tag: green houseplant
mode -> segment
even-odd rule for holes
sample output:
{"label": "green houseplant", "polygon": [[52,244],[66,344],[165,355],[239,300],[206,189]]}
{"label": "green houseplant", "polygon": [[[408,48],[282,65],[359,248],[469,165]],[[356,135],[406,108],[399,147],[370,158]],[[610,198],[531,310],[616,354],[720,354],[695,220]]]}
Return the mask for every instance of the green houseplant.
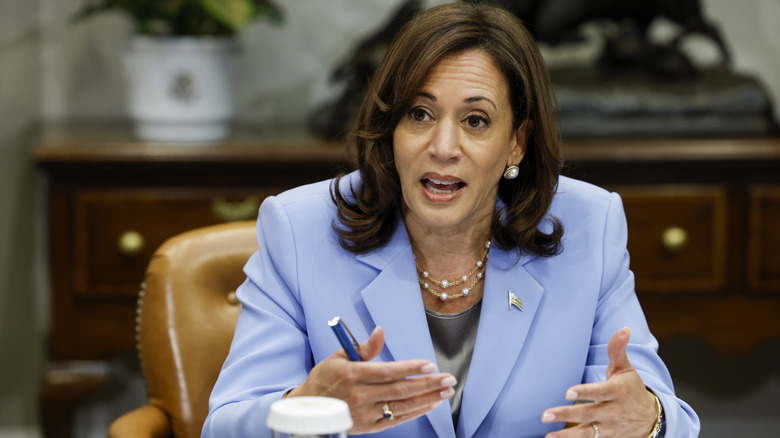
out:
{"label": "green houseplant", "polygon": [[252,21],[264,20],[277,25],[282,21],[282,12],[271,0],[87,0],[74,17],[77,22],[107,12],[119,12],[133,21],[134,35],[121,57],[125,68],[128,90],[127,101],[129,113],[134,122],[135,134],[144,141],[204,143],[219,140],[229,136],[229,122],[234,112],[234,81],[238,52],[236,35]]}
{"label": "green houseplant", "polygon": [[133,20],[137,34],[155,36],[232,36],[252,21],[262,19],[278,24],[282,21],[282,12],[271,0],[88,0],[73,18],[78,21],[106,11],[120,11]]}

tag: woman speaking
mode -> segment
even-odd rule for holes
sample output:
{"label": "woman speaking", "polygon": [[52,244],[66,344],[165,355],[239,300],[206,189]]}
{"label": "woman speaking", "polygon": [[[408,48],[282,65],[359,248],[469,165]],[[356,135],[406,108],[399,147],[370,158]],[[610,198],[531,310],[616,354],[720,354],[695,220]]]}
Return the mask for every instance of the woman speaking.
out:
{"label": "woman speaking", "polygon": [[[270,404],[280,398],[310,395],[336,397],[348,402],[355,426],[349,433],[388,437],[515,437],[600,438],[697,437],[700,423],[692,408],[677,398],[635,294],[627,249],[626,221],[619,195],[560,175],[560,142],[548,74],[532,37],[514,15],[490,4],[453,3],[429,9],[410,22],[397,36],[369,85],[351,141],[357,154],[358,170],[334,180],[304,186],[264,200],[257,225],[259,248],[246,265],[247,281],[236,291],[243,305],[231,349],[212,394],[203,437],[257,437],[270,435],[264,424]],[[339,315],[362,342],[357,350],[363,361],[350,361],[327,323]]]}

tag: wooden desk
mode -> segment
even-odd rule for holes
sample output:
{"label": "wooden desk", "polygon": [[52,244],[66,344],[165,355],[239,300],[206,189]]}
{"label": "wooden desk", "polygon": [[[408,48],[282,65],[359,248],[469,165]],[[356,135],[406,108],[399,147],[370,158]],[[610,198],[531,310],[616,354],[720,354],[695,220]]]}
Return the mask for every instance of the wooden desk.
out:
{"label": "wooden desk", "polygon": [[744,354],[770,339],[780,337],[780,253],[775,249],[780,247],[780,138],[767,139],[700,139],[586,140],[565,142],[564,153],[568,163],[564,173],[616,191],[622,195],[628,222],[631,268],[635,275],[638,294],[652,331],[660,339],[681,336],[705,338],[714,347],[725,354]]}
{"label": "wooden desk", "polygon": [[[135,305],[138,289],[151,254],[167,238],[182,231],[219,222],[256,217],[257,207],[264,197],[301,184],[328,178],[347,167],[342,145],[307,139],[273,139],[261,134],[241,131],[232,139],[221,144],[198,146],[174,146],[136,142],[125,127],[71,125],[44,128],[35,159],[48,176],[52,314],[50,358],[55,366],[45,375],[42,399],[46,436],[69,436],[71,407],[101,384],[103,374],[93,365],[134,348]],[[665,140],[567,140],[563,151],[568,163],[564,173],[619,191],[623,197],[629,224],[629,246],[639,294],[653,332],[660,338],[698,335],[724,351],[745,352],[771,338],[780,337],[780,274],[780,194],[780,139],[706,140]],[[86,371],[77,361],[93,361]]]}
{"label": "wooden desk", "polygon": [[51,275],[51,326],[48,370],[45,374],[41,396],[42,418],[45,436],[71,436],[73,407],[100,387],[107,378],[107,369],[99,364],[135,347],[136,300],[145,269],[153,253],[167,238],[184,231],[221,222],[255,218],[262,198],[302,184],[330,178],[339,171],[348,169],[343,145],[302,138],[267,139],[260,141],[252,132],[242,131],[227,143],[208,145],[161,145],[135,141],[126,127],[71,125],[46,127],[42,133],[35,159],[48,176],[49,255]]}

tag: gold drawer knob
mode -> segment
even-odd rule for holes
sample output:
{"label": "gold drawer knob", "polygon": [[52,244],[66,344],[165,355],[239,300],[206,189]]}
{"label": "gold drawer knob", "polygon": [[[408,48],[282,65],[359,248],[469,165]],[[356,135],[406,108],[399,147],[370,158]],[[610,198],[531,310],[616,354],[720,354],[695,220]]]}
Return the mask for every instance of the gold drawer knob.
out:
{"label": "gold drawer knob", "polygon": [[679,252],[687,246],[689,242],[689,236],[687,231],[680,227],[671,227],[664,230],[662,237],[663,247],[670,252]]}
{"label": "gold drawer knob", "polygon": [[117,246],[122,253],[128,256],[136,255],[142,252],[145,246],[145,237],[140,233],[133,230],[129,230],[122,233],[117,240]]}
{"label": "gold drawer knob", "polygon": [[228,222],[248,220],[256,218],[260,204],[260,201],[257,197],[251,196],[241,201],[232,202],[220,197],[213,199],[211,207],[213,215],[220,220]]}

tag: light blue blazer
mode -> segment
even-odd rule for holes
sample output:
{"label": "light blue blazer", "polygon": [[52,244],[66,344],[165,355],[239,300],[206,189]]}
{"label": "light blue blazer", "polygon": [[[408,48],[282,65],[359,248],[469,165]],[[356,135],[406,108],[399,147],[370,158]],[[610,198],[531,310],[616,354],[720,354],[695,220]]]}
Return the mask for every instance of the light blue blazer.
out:
{"label": "light blue blazer", "polygon": [[[668,371],[657,354],[657,342],[650,332],[634,290],[634,277],[629,268],[626,219],[619,196],[582,182],[562,177],[549,213],[560,219],[564,227],[563,252],[555,257],[540,257],[492,247],[488,258],[483,301],[472,362],[465,384],[459,423],[454,428],[448,401],[427,415],[374,435],[380,437],[540,437],[564,424],[543,424],[540,419],[544,409],[569,403],[564,397],[567,388],[578,383],[604,381],[608,362],[607,343],[617,330],[628,325],[633,332],[626,353],[648,387],[661,399],[666,415],[666,437],[696,437],[700,424],[695,412],[675,395]],[[270,404],[304,380],[313,366],[341,347],[326,322],[334,316],[343,317],[358,340],[366,340],[376,325],[383,326],[387,339],[379,361],[425,359],[437,363],[429,333],[410,242],[401,215],[389,243],[368,255],[356,255],[342,249],[331,225],[338,220],[329,190],[330,180],[292,190],[265,200],[260,209],[257,228],[259,249],[246,264],[247,281],[236,291],[243,306],[229,354],[210,398],[210,412],[203,429],[202,437],[270,437],[265,421]],[[522,300],[523,310],[508,306],[509,289]],[[357,184],[360,176],[353,172],[341,184]]]}

